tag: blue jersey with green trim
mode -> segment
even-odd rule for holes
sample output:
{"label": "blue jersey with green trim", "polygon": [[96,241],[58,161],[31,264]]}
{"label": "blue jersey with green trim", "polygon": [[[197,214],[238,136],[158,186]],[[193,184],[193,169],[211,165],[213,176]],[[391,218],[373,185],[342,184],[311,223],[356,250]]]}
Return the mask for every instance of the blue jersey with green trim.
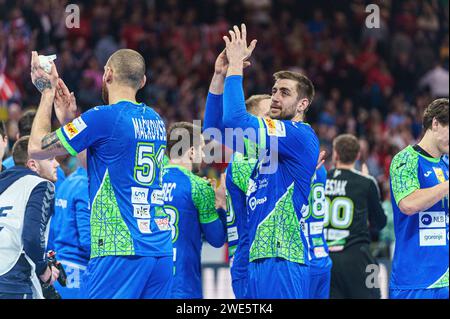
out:
{"label": "blue jersey with green trim", "polygon": [[247,204],[249,220],[250,261],[265,258],[282,258],[296,263],[309,264],[309,259],[307,258],[308,244],[300,222],[309,212],[308,201],[312,178],[314,174],[319,152],[318,140],[312,128],[305,123],[264,119],[259,126],[266,131],[268,138],[272,135],[278,137],[278,141],[271,140],[271,146],[278,142],[278,152],[274,153],[272,148],[268,148],[273,152],[265,158],[259,161],[250,179],[247,194]]}
{"label": "blue jersey with green trim", "polygon": [[242,81],[242,76],[228,76],[225,80],[223,100],[223,122],[226,127],[248,129],[252,131],[245,135],[249,139],[256,142],[258,146],[258,162],[252,173],[247,192],[247,206],[249,222],[249,233],[250,247],[249,258],[250,262],[265,258],[282,258],[291,262],[309,264],[307,256],[307,249],[308,245],[299,221],[308,214],[308,201],[311,185],[319,154],[319,141],[312,127],[305,123],[286,120],[276,120],[268,118],[258,118],[246,112]]}
{"label": "blue jersey with green trim", "polygon": [[448,197],[441,200],[428,209],[410,216],[401,212],[398,205],[400,201],[415,191],[421,189],[430,188],[449,179],[448,165],[441,159],[427,157],[415,150],[412,146],[408,146],[394,157],[390,166],[391,186],[391,198],[393,209],[394,225],[396,241],[392,267],[390,287],[394,289],[420,289],[449,287],[449,216]]}
{"label": "blue jersey with green trim", "polygon": [[245,279],[247,275],[249,255],[248,220],[246,202],[246,194],[250,176],[256,164],[256,159],[249,159],[248,156],[237,152],[233,154],[232,159],[227,168],[226,173],[227,207],[227,220],[228,242],[232,280]]}
{"label": "blue jersey with green trim", "polygon": [[166,134],[165,125],[160,116],[151,108],[144,104],[139,104],[127,101],[121,101],[116,104],[96,107],[84,113],[73,121],[57,130],[57,136],[68,152],[72,155],[87,149],[87,168],[89,180],[89,190],[91,213],[91,258],[106,256],[132,255],[143,256],[172,256],[171,230],[166,213],[163,208],[164,203],[162,193],[162,165],[166,144]]}
{"label": "blue jersey with green trim", "polygon": [[325,188],[327,176],[327,172],[324,166],[321,166],[316,172],[313,178],[310,195],[309,196],[309,212],[304,221],[304,232],[309,244],[308,257],[311,261],[311,266],[318,270],[326,268],[331,264],[331,260],[328,253],[329,253],[324,234],[324,220],[327,213],[328,215],[328,206],[325,194]]}
{"label": "blue jersey with green trim", "polygon": [[180,299],[195,298],[202,298],[201,261],[202,235],[213,247],[220,247],[224,244],[226,237],[224,221],[225,221],[225,211],[221,219],[215,208],[215,193],[209,182],[197,176],[180,165],[165,165],[163,180],[163,187],[165,206],[165,210],[169,216],[169,221],[171,226],[174,255],[174,282],[172,292],[172,298]]}

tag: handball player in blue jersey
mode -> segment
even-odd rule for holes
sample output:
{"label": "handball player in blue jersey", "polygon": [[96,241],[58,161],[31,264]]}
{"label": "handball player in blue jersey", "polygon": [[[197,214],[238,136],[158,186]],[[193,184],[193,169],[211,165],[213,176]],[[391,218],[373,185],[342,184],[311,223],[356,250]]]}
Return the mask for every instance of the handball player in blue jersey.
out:
{"label": "handball player in blue jersey", "polygon": [[448,204],[449,186],[449,168],[442,155],[449,153],[449,99],[442,98],[434,101],[425,109],[423,120],[424,135],[420,142],[413,146],[408,146],[393,158],[390,168],[391,188],[391,198],[394,215],[394,226],[396,241],[390,283],[390,299],[449,299],[449,208]]}
{"label": "handball player in blue jersey", "polygon": [[[250,177],[253,170],[256,164],[256,155],[257,149],[255,143],[247,139],[244,142],[244,149],[242,153],[235,152],[232,156],[226,171],[227,228],[228,246],[230,262],[230,270],[234,295],[238,299],[242,299],[246,297],[248,273],[249,253],[248,228],[246,200],[246,194]],[[219,129],[221,134],[218,142],[222,144],[226,144],[225,131],[222,120],[223,114],[223,96],[224,84],[228,66],[228,61],[224,50],[216,58],[214,74],[210,84],[208,95],[206,100],[205,115],[203,129],[206,133],[209,129]],[[269,115],[271,100],[271,95],[254,95],[246,100],[246,107],[248,112],[259,117],[265,117]],[[235,141],[228,147],[235,149]],[[244,61],[244,67],[249,66],[250,62]],[[249,56],[252,49],[250,48]]]}
{"label": "handball player in blue jersey", "polygon": [[[308,298],[310,281],[307,252],[308,244],[299,222],[308,212],[308,198],[319,155],[319,145],[317,136],[309,125],[303,122],[305,113],[312,101],[314,94],[314,88],[310,80],[302,74],[288,71],[279,72],[274,75],[275,81],[272,91],[272,101],[269,118],[258,118],[247,113],[246,109],[242,84],[243,63],[247,57],[246,28],[243,24],[241,31],[236,25],[230,32],[230,38],[224,37],[226,45],[226,53],[229,64],[224,88],[223,103],[223,122],[225,127],[251,129],[258,133],[255,138],[260,154],[264,150],[267,156],[259,159],[250,179],[247,194],[247,207],[249,222],[250,264],[247,297],[252,298]],[[255,43],[249,45],[254,47]]]}
{"label": "handball player in blue jersey", "polygon": [[309,213],[304,219],[304,231],[309,243],[308,253],[308,257],[310,261],[310,299],[328,299],[330,296],[331,272],[332,264],[324,234],[324,223],[325,217],[328,213],[329,206],[325,194],[325,188],[327,176],[327,172],[325,166],[321,166],[317,169],[313,178],[309,200]]}
{"label": "handball player in blue jersey", "polygon": [[171,297],[177,299],[202,299],[201,260],[202,238],[215,248],[221,247],[226,241],[225,225],[226,221],[226,204],[224,187],[218,188],[217,192],[209,182],[194,174],[199,172],[203,157],[204,140],[201,134],[201,129],[191,123],[183,122],[177,122],[171,126],[168,132],[168,153],[170,160],[164,169],[163,182],[165,209],[169,217],[169,221],[172,228],[172,239],[174,247],[174,282]]}
{"label": "handball player in blue jersey", "polygon": [[[40,104],[33,125],[30,139],[29,152],[32,158],[42,159],[60,155],[70,154],[74,156],[83,150],[87,149],[87,169],[91,214],[91,259],[86,270],[83,290],[86,298],[170,298],[173,280],[173,257],[170,225],[163,207],[162,178],[163,160],[166,147],[166,133],[164,121],[151,107],[136,101],[136,94],[146,83],[144,59],[137,51],[122,49],[112,54],[104,68],[102,94],[105,105],[94,107],[74,120],[69,92],[59,78],[53,62],[51,72],[47,73],[40,67],[37,52],[32,52],[31,75],[33,83],[42,94]],[[56,95],[60,113],[65,113],[65,125],[56,131],[51,133],[51,114]]]}

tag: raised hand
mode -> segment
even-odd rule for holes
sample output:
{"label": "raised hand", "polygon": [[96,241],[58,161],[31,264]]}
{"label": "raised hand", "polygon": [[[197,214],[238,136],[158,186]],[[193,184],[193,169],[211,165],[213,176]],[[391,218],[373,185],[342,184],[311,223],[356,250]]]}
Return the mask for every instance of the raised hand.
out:
{"label": "raised hand", "polygon": [[36,51],[32,51],[31,66],[31,76],[32,82],[39,91],[39,92],[43,93],[47,90],[54,91],[56,87],[59,76],[57,72],[56,67],[52,61],[51,63],[51,70],[50,74],[44,71],[41,67],[39,61],[39,57]]}
{"label": "raised hand", "polygon": [[234,29],[229,31],[231,37],[225,36],[223,38],[226,45],[226,56],[229,62],[229,64],[233,66],[232,72],[228,72],[228,75],[237,74],[242,74],[244,63],[251,55],[256,45],[257,41],[255,40],[252,41],[248,47],[247,44],[247,33],[245,24],[242,24],[240,29],[236,26],[232,27]]}
{"label": "raised hand", "polygon": [[55,112],[58,119],[61,125],[64,125],[73,120],[76,116],[77,109],[76,100],[73,92],[70,92],[65,84],[62,79],[58,79],[56,89],[56,93],[54,103]]}

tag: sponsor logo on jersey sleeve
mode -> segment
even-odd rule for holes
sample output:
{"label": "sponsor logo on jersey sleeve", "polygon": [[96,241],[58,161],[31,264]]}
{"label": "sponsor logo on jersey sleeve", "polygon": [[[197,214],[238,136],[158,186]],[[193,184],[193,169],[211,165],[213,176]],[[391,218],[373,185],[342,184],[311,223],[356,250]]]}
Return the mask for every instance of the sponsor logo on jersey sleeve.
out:
{"label": "sponsor logo on jersey sleeve", "polygon": [[67,124],[63,127],[64,131],[69,139],[70,140],[72,139],[85,129],[87,126],[81,117],[78,117],[73,121]]}
{"label": "sponsor logo on jersey sleeve", "polygon": [[133,205],[133,209],[134,211],[133,216],[136,218],[150,218],[150,205],[134,204]]}
{"label": "sponsor logo on jersey sleeve", "polygon": [[160,205],[164,205],[164,192],[161,190],[153,190],[152,194],[151,195],[151,204]]}
{"label": "sponsor logo on jersey sleeve", "polygon": [[270,119],[271,118],[264,118],[267,127],[267,131],[269,136],[286,137],[286,130],[285,125],[282,121]]}
{"label": "sponsor logo on jersey sleeve", "polygon": [[147,234],[151,233],[150,224],[150,219],[139,219],[137,220],[138,224],[138,227],[140,232],[146,234]]}
{"label": "sponsor logo on jersey sleeve", "polygon": [[249,205],[251,209],[251,210],[255,210],[258,205],[263,204],[267,201],[267,197],[259,198],[261,199],[256,199],[256,197],[251,197],[249,201]]}
{"label": "sponsor logo on jersey sleeve", "polygon": [[228,239],[229,242],[233,242],[232,241],[238,240],[238,236],[237,227],[235,226],[236,227],[231,227],[227,229]]}
{"label": "sponsor logo on jersey sleeve", "polygon": [[446,216],[445,212],[441,211],[443,212],[423,212],[419,213],[419,227],[422,228],[445,228],[446,226]]}
{"label": "sponsor logo on jersey sleeve", "polygon": [[447,234],[446,233],[446,229],[419,229],[420,246],[446,246],[446,238]]}
{"label": "sponsor logo on jersey sleeve", "polygon": [[440,168],[438,168],[434,167],[433,169],[437,178],[438,179],[440,183],[444,183],[446,180],[446,178],[445,178],[443,170]]}
{"label": "sponsor logo on jersey sleeve", "polygon": [[135,187],[131,187],[131,203],[134,204],[149,204],[148,201],[148,195],[149,189],[147,188]]}
{"label": "sponsor logo on jersey sleeve", "polygon": [[169,224],[169,220],[166,216],[166,218],[158,218],[154,220],[157,226],[160,231],[167,231],[171,230],[170,223]]}

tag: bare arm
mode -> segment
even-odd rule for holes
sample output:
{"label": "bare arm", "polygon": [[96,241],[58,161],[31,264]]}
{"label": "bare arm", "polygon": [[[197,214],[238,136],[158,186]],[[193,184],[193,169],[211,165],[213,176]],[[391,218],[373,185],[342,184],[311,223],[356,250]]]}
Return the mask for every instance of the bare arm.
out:
{"label": "bare arm", "polygon": [[28,152],[31,158],[40,160],[68,154],[56,135],[56,132],[51,132],[51,121],[52,109],[55,97],[58,74],[55,66],[52,62],[52,69],[50,74],[47,73],[40,67],[37,52],[32,51],[31,74],[32,82],[41,93],[41,99],[32,127],[29,143]]}
{"label": "bare arm", "polygon": [[418,189],[412,193],[401,200],[400,201],[398,206],[403,213],[407,215],[412,215],[416,213],[421,212],[431,207],[441,200],[449,194],[449,181],[445,181],[445,182],[429,188],[423,189]]}

